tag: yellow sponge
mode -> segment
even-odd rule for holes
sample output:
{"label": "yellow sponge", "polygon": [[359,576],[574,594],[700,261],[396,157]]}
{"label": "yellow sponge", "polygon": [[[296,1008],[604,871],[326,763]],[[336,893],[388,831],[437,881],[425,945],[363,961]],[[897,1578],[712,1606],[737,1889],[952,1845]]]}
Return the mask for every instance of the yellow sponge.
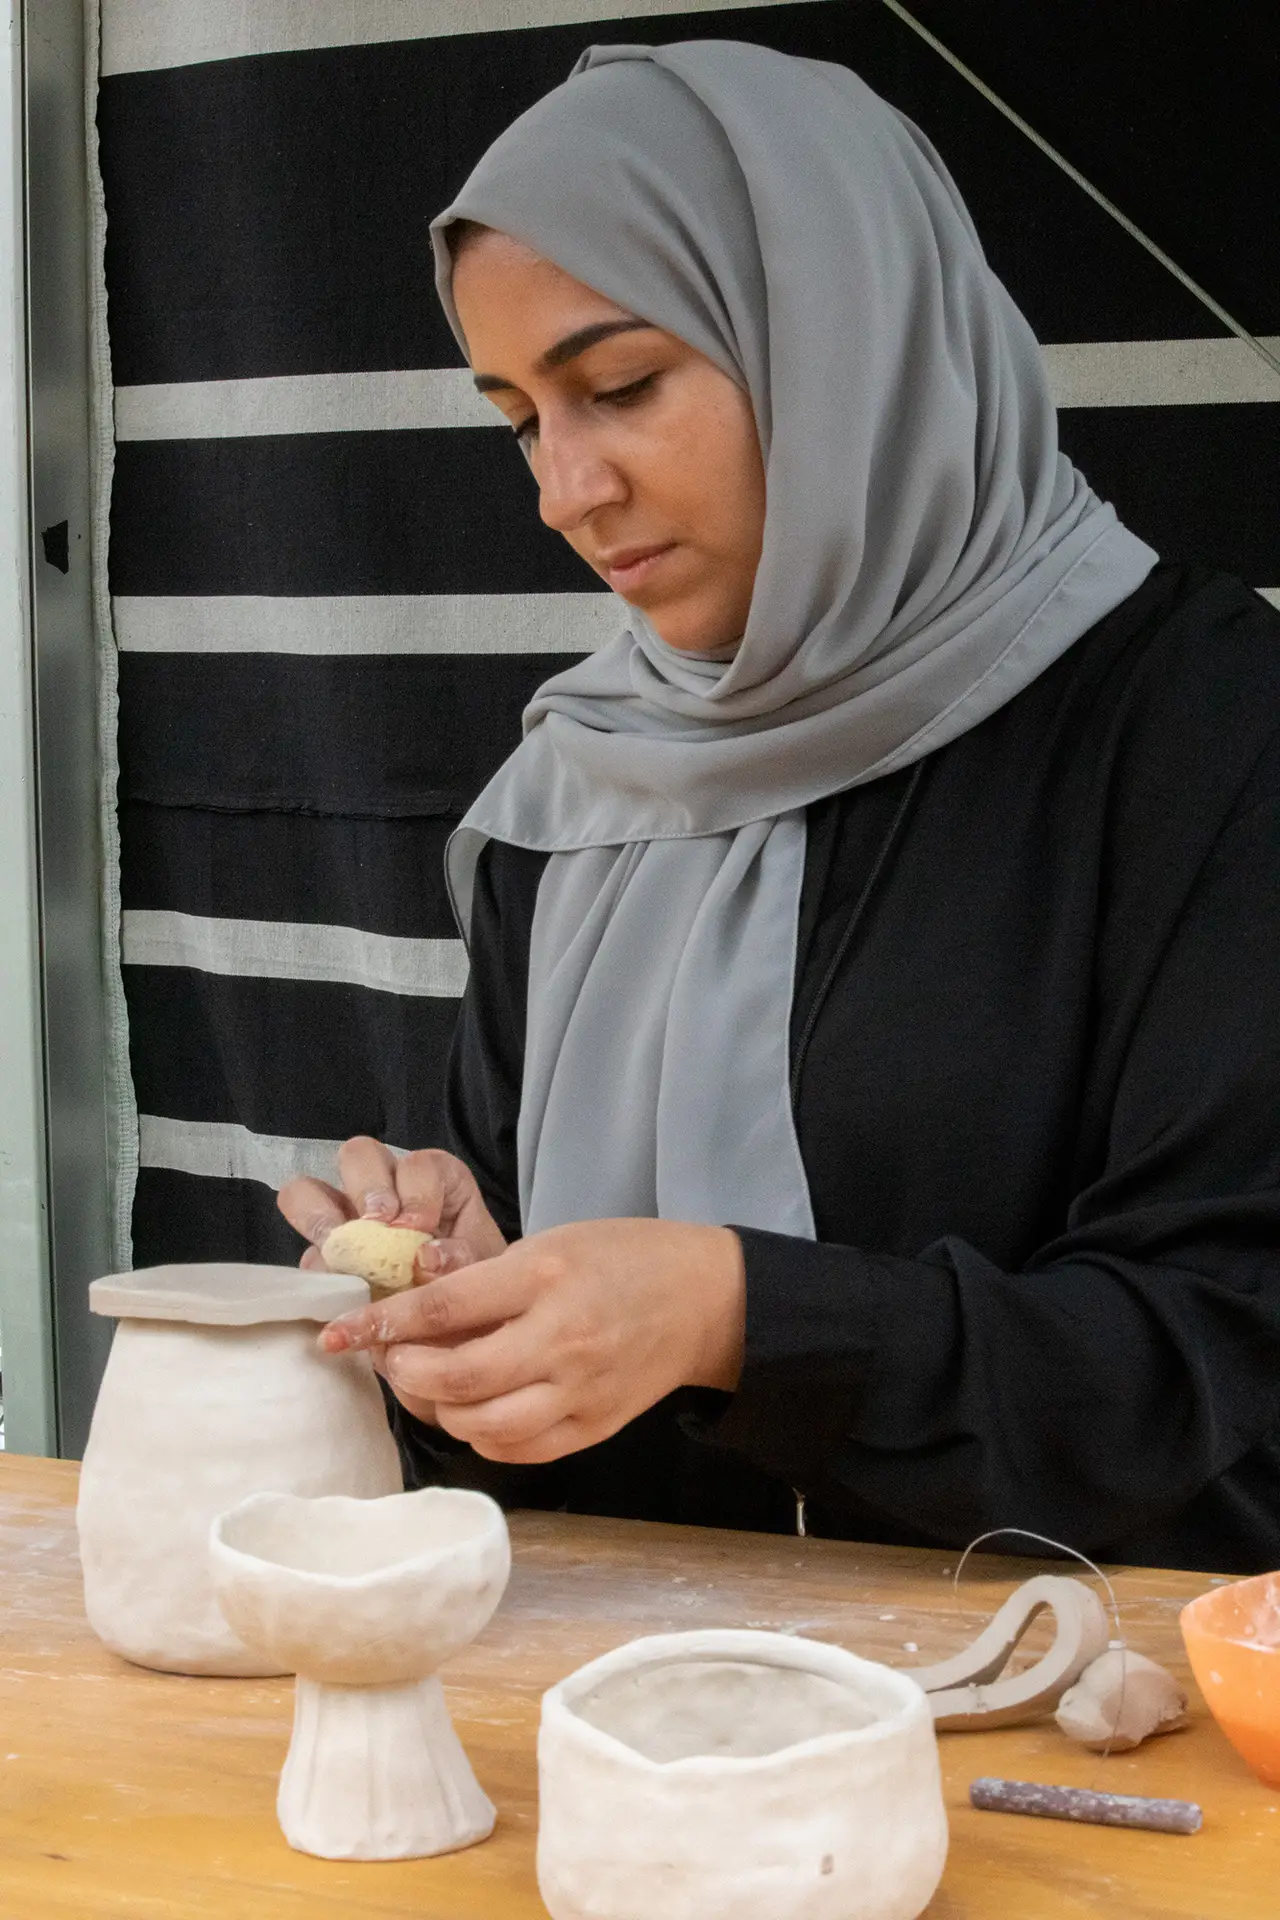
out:
{"label": "yellow sponge", "polygon": [[419,1247],[435,1238],[430,1233],[368,1219],[353,1219],[334,1228],[323,1242],[322,1255],[330,1272],[352,1274],[364,1279],[376,1295],[407,1289],[413,1282],[414,1259]]}

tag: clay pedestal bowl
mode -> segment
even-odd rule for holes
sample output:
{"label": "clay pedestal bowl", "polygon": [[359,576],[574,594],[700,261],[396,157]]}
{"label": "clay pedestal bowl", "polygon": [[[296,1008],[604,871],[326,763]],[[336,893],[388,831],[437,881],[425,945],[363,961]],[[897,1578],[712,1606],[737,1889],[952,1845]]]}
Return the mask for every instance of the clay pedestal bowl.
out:
{"label": "clay pedestal bowl", "polygon": [[1206,1701],[1225,1735],[1260,1779],[1273,1788],[1280,1788],[1280,1571],[1235,1582],[1202,1595],[1182,1610],[1180,1622],[1192,1670]]}
{"label": "clay pedestal bowl", "polygon": [[916,1920],[938,1887],[949,1840],[931,1711],[924,1692],[908,1677],[829,1645],[766,1632],[708,1630],[639,1639],[584,1667],[544,1695],[538,1753],[540,1790],[538,1881],[552,1920],[894,1920]]}
{"label": "clay pedestal bowl", "polygon": [[209,1540],[214,1590],[233,1631],[282,1670],[297,1673],[293,1738],[281,1777],[277,1811],[287,1841],[300,1851],[335,1859],[397,1859],[451,1851],[487,1837],[496,1819],[453,1729],[435,1669],[484,1628],[503,1594],[510,1568],[509,1539],[501,1509],[484,1495],[462,1490],[428,1488],[370,1500],[258,1494],[215,1520]]}

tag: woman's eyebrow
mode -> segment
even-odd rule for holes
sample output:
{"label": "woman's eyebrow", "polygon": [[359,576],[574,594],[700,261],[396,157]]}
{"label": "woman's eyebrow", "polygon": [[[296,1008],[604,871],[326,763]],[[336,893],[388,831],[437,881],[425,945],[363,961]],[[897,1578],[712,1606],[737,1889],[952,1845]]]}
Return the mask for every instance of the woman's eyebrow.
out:
{"label": "woman's eyebrow", "polygon": [[[558,369],[603,340],[625,332],[653,329],[653,324],[636,317],[600,322],[579,329],[566,336],[547,350],[537,361],[537,371],[548,372]],[[474,385],[479,393],[513,389],[514,383],[500,376],[481,373],[474,376]]]}

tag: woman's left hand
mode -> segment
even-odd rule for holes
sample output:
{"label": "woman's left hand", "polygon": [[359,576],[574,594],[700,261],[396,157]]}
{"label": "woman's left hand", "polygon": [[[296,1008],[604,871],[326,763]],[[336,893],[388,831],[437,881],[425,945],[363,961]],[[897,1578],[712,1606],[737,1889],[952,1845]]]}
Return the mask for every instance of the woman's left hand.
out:
{"label": "woman's left hand", "polygon": [[320,1343],[329,1351],[385,1347],[384,1375],[399,1398],[434,1403],[437,1424],[487,1458],[514,1463],[548,1462],[603,1440],[682,1385],[734,1389],[741,1371],[745,1320],[745,1281],[741,1243],[729,1228],[636,1218],[593,1221],[553,1228],[518,1241],[498,1255],[339,1318],[323,1331]]}

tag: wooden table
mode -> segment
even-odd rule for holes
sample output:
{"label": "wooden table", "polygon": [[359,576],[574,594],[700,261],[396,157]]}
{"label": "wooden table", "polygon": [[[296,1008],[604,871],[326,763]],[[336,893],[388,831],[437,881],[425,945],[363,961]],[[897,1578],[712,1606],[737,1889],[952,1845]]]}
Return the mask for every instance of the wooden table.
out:
{"label": "wooden table", "polygon": [[[534,1920],[545,1913],[535,1888],[535,1735],[541,1690],[588,1659],[638,1634],[690,1627],[745,1625],[801,1632],[898,1665],[938,1659],[968,1642],[1016,1581],[1039,1568],[992,1558],[971,1561],[957,1600],[948,1577],[953,1555],[549,1515],[513,1515],[515,1570],[504,1605],[483,1637],[445,1670],[446,1688],[458,1730],[500,1815],[495,1836],[479,1848],[437,1860],[345,1866],[300,1856],[285,1846],[274,1817],[275,1782],[290,1736],[291,1682],[170,1677],[130,1667],[98,1644],[83,1619],[73,1520],[77,1470],[72,1464],[0,1455],[0,1920],[152,1920],[374,1920]],[[1280,1797],[1257,1783],[1216,1730],[1194,1690],[1194,1727],[1107,1762],[1069,1745],[1050,1723],[986,1734],[945,1734],[940,1741],[952,1833],[951,1858],[928,1920],[1055,1920],[1104,1914],[1122,1920],[1276,1920],[1280,1912]],[[1200,1800],[1206,1819],[1200,1836],[1181,1838],[975,1813],[967,1805],[968,1784],[985,1773]],[[1178,1607],[1211,1583],[1202,1575],[1129,1569],[1115,1578],[1130,1643],[1188,1676],[1177,1628]]]}

